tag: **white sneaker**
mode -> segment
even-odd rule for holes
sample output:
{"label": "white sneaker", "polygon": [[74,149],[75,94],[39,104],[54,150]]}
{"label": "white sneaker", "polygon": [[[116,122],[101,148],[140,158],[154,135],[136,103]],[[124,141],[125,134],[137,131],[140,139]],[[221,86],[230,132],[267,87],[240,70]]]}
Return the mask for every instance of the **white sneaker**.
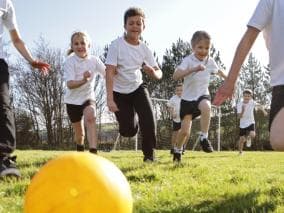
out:
{"label": "white sneaker", "polygon": [[251,147],[251,137],[249,136],[247,136],[246,142],[246,146],[249,147]]}

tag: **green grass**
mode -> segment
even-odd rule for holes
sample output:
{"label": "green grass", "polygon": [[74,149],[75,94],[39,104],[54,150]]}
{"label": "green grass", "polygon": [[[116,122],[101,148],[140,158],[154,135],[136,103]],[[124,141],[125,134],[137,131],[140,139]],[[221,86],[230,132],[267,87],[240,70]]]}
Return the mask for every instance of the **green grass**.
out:
{"label": "green grass", "polygon": [[[242,156],[238,156],[236,152],[223,152],[207,154],[200,152],[186,152],[182,159],[182,164],[178,165],[173,164],[169,151],[157,151],[158,162],[154,163],[142,163],[142,152],[119,151],[107,153],[100,152],[99,154],[114,162],[120,168],[127,178],[131,186],[134,199],[134,212],[145,213],[152,213],[156,212],[167,213],[174,212],[179,213],[202,212],[270,212],[284,212],[284,162],[283,153],[277,152],[247,152]],[[23,176],[20,180],[4,180],[0,181],[0,213],[17,212],[22,212],[24,195],[31,178],[45,162],[64,152],[48,151],[17,151],[18,160],[18,164]]]}

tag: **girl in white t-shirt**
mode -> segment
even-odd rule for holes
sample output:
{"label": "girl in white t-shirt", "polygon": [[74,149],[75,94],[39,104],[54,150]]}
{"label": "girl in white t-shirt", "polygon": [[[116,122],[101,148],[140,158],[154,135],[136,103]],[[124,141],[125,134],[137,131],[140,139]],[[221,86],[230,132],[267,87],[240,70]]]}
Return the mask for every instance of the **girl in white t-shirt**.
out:
{"label": "girl in white t-shirt", "polygon": [[139,8],[129,8],[124,15],[124,24],[125,32],[124,36],[113,41],[109,47],[106,62],[106,76],[107,98],[107,103],[109,110],[115,113],[119,126],[119,131],[122,136],[129,137],[136,135],[138,128],[138,123],[136,114],[138,115],[139,125],[142,136],[142,149],[144,156],[144,161],[154,161],[154,149],[156,145],[156,137],[155,124],[151,101],[148,90],[145,84],[143,83],[141,69],[147,74],[155,79],[159,79],[162,77],[162,73],[157,64],[148,46],[140,40],[141,34],[145,27],[144,21],[145,17],[144,12]]}
{"label": "girl in white t-shirt", "polygon": [[240,135],[239,144],[239,153],[242,154],[244,143],[246,142],[247,147],[251,147],[251,141],[256,135],[255,130],[254,109],[256,108],[262,110],[265,116],[267,113],[260,104],[256,103],[253,99],[252,97],[253,93],[250,89],[245,89],[243,92],[243,100],[237,104],[237,112],[240,119],[240,126],[239,137]]}
{"label": "girl in white t-shirt", "polygon": [[97,152],[97,144],[96,121],[96,106],[94,89],[95,83],[95,78],[98,73],[105,77],[105,66],[99,58],[89,54],[90,44],[90,40],[88,36],[85,32],[74,32],[71,37],[71,48],[68,52],[69,57],[66,59],[64,67],[64,72],[66,84],[66,90],[64,98],[67,108],[67,113],[72,123],[75,134],[75,139],[77,147],[77,151],[84,151],[84,143],[85,133],[84,126],[86,127],[87,137],[89,144],[89,152],[96,154]]}
{"label": "girl in white t-shirt", "polygon": [[207,139],[210,122],[210,118],[211,106],[208,88],[211,74],[217,74],[225,79],[226,76],[219,68],[213,58],[209,57],[209,52],[211,45],[211,37],[206,31],[196,31],[193,35],[191,42],[193,53],[183,59],[182,63],[177,67],[173,75],[174,80],[184,79],[183,90],[181,104],[180,114],[182,122],[181,125],[181,130],[178,134],[177,139],[178,143],[174,152],[174,156],[173,160],[179,162],[181,158],[182,147],[190,133],[192,122],[193,119],[201,115],[200,119],[201,131],[200,142],[202,149],[206,152],[213,152],[213,148],[209,140]]}

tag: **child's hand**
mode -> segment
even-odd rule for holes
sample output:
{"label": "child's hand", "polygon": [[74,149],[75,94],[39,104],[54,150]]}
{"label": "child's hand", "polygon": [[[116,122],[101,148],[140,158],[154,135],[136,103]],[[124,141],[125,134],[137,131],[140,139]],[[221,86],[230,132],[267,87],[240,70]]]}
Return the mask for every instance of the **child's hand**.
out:
{"label": "child's hand", "polygon": [[91,72],[89,71],[85,71],[83,75],[84,79],[88,81],[89,80],[91,76]]}
{"label": "child's hand", "polygon": [[107,105],[109,109],[109,111],[114,112],[119,111],[119,110],[116,104],[113,100],[108,100],[107,103]]}
{"label": "child's hand", "polygon": [[152,67],[147,65],[148,64],[143,63],[142,65],[142,69],[149,75],[151,75],[151,73],[153,73],[155,71]]}
{"label": "child's hand", "polygon": [[194,71],[196,72],[203,71],[206,69],[206,66],[202,64],[197,65],[199,66],[194,67]]}
{"label": "child's hand", "polygon": [[44,75],[46,75],[48,73],[50,66],[50,65],[46,63],[41,61],[36,60],[34,61],[33,61],[30,63],[32,67],[40,70],[43,74]]}

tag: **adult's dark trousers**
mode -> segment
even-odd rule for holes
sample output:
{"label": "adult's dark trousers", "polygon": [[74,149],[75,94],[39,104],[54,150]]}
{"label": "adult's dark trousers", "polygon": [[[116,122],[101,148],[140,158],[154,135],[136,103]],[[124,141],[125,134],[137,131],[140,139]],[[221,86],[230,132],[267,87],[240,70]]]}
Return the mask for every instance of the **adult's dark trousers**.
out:
{"label": "adult's dark trousers", "polygon": [[11,154],[14,151],[15,147],[15,130],[14,115],[12,111],[10,95],[9,88],[9,75],[8,66],[6,62],[2,59],[0,59],[0,157],[7,156]]}
{"label": "adult's dark trousers", "polygon": [[115,102],[119,110],[119,111],[115,112],[116,118],[119,124],[119,131],[122,136],[127,137],[132,137],[137,134],[138,128],[138,122],[142,138],[142,149],[144,156],[153,156],[153,150],[156,146],[156,126],[153,112],[152,108],[152,104],[146,84],[142,84],[134,92],[127,94],[117,93],[119,92],[113,92]]}

